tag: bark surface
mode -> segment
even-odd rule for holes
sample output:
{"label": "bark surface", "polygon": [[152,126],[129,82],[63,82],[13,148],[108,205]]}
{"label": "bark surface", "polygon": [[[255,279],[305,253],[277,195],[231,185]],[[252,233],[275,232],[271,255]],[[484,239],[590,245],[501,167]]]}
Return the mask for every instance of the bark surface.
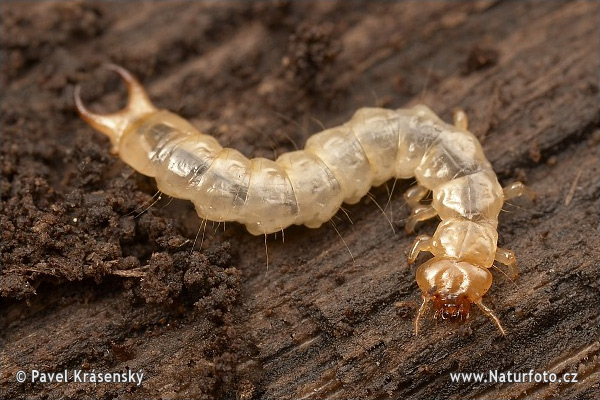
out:
{"label": "bark surface", "polygon": [[[2,4],[2,56],[1,365],[2,398],[144,399],[148,398],[261,399],[334,398],[340,399],[551,398],[572,399],[599,398],[599,178],[600,108],[598,78],[600,67],[598,2],[263,2],[248,4],[229,2],[51,2]],[[156,197],[155,181],[140,175],[109,154],[109,141],[88,127],[74,112],[73,89],[79,82],[86,104],[100,113],[122,108],[126,91],[117,76],[99,68],[105,61],[123,65],[141,79],[156,105],[179,113],[205,132],[248,156],[272,157],[303,145],[311,134],[346,121],[362,106],[397,108],[423,102],[448,121],[456,107],[464,109],[502,184],[522,179],[538,194],[537,203],[518,198],[506,205],[499,222],[499,245],[516,251],[521,273],[513,283],[496,269],[494,283],[485,300],[504,323],[506,337],[477,309],[462,325],[433,320],[431,311],[424,319],[420,336],[414,337],[412,324],[421,297],[406,256],[413,239],[402,231],[409,211],[401,195],[414,181],[388,182],[362,201],[339,212],[330,225],[314,230],[296,226],[268,239],[268,268],[263,238],[251,236],[239,224],[211,225],[195,240],[200,223],[189,202]],[[143,384],[31,383],[31,369],[49,372],[80,369],[95,372],[144,371]],[[449,373],[491,371],[577,373],[578,383],[452,383]],[[434,233],[436,220],[418,227],[418,233]],[[25,384],[15,381],[18,370],[29,372]]]}

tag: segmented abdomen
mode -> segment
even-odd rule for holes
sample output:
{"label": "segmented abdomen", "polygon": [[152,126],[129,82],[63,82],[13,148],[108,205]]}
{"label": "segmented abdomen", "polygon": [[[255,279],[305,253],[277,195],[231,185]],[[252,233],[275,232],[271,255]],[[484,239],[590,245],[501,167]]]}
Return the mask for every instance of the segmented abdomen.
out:
{"label": "segmented abdomen", "polygon": [[380,184],[393,177],[402,178],[416,177],[420,184],[434,191],[434,206],[443,219],[457,217],[475,220],[480,217],[486,219],[497,218],[495,186],[497,182],[477,140],[471,135],[443,122],[424,106],[394,111],[376,108],[359,109],[348,123],[309,137],[304,150],[286,153],[274,161],[263,158],[248,159],[236,150],[221,147],[213,137],[202,134],[180,117],[167,111],[159,111],[141,119],[136,126],[126,132],[121,140],[119,153],[126,162],[142,173],[156,178],[159,189],[170,196],[192,200],[200,217],[215,221],[237,221],[245,224],[252,234],[261,234],[275,232],[293,224],[303,224],[316,228],[331,218],[343,202],[353,204],[366,194],[371,186]]}

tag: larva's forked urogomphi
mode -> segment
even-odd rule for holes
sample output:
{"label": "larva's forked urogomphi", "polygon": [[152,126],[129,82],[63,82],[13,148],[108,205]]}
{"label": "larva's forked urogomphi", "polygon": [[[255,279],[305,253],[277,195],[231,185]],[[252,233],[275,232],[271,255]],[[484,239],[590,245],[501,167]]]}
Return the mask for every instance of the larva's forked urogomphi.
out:
{"label": "larva's forked urogomphi", "polygon": [[[415,333],[418,333],[420,319],[431,300],[440,318],[468,318],[471,303],[476,304],[505,333],[498,318],[481,300],[492,284],[490,268],[495,260],[508,266],[513,277],[517,275],[516,260],[512,251],[497,247],[497,222],[504,200],[532,192],[518,181],[502,189],[476,137],[468,131],[464,113],[456,113],[454,126],[443,122],[427,106],[420,105],[407,109],[362,108],[346,123],[311,136],[303,150],[283,154],[274,161],[263,158],[248,159],[236,150],[222,147],[213,137],[201,133],[184,119],[166,110],[156,110],[139,83],[126,69],[113,65],[107,65],[123,78],[128,87],[129,101],[124,110],[111,114],[94,114],[84,106],[77,87],[75,91],[76,108],[85,121],[111,139],[113,153],[142,174],[156,178],[158,189],[173,197],[192,200],[200,218],[215,221],[236,221],[243,224],[254,235],[273,233],[296,223],[315,228],[332,218],[343,202],[354,204],[367,193],[371,186],[377,186],[392,178],[416,178],[418,184],[407,191],[405,198],[412,209],[405,228],[410,233],[417,222],[437,216],[442,220],[433,236],[418,235],[409,253],[409,263],[414,262],[420,251],[430,251],[434,257],[418,267],[415,278],[422,292],[422,303],[415,319]],[[421,204],[421,200],[431,191],[434,199],[430,205]]]}

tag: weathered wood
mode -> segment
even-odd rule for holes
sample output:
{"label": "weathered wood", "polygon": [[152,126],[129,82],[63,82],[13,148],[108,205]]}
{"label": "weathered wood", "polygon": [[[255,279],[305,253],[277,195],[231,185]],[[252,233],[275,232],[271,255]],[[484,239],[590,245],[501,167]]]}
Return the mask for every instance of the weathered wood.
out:
{"label": "weathered wood", "polygon": [[[2,398],[415,398],[597,398],[599,376],[598,279],[600,190],[598,156],[600,133],[598,3],[594,2],[415,2],[187,3],[2,3],[3,92],[2,113]],[[408,212],[400,195],[412,182],[401,181],[374,190],[373,195],[339,213],[334,225],[314,230],[297,226],[268,241],[269,267],[265,266],[265,243],[235,224],[207,229],[202,251],[190,252],[199,223],[190,203],[164,200],[135,219],[136,209],[150,204],[155,187],[108,154],[108,143],[76,117],[71,99],[74,83],[82,83],[84,98],[98,110],[113,110],[123,104],[124,90],[117,78],[96,68],[105,61],[120,63],[141,77],[157,105],[179,112],[205,131],[250,156],[273,156],[302,145],[311,133],[346,121],[358,107],[379,105],[391,108],[424,103],[449,121],[454,108],[463,107],[503,183],[524,179],[539,196],[536,204],[520,198],[506,205],[499,224],[500,245],[515,250],[522,273],[513,284],[498,270],[486,301],[498,314],[508,332],[505,338],[477,309],[464,325],[434,322],[429,313],[417,338],[411,330],[420,294],[405,256],[413,238],[402,231]],[[102,371],[144,370],[144,384],[16,383],[17,370],[59,371],[66,368]],[[531,371],[578,372],[578,383],[453,383],[451,372]],[[433,233],[435,221],[418,227],[420,233]]]}

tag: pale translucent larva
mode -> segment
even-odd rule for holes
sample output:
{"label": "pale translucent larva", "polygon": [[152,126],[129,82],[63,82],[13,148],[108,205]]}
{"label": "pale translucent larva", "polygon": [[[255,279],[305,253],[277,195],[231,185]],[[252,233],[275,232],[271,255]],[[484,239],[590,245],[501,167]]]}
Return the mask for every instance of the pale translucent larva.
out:
{"label": "pale translucent larva", "polygon": [[[410,252],[409,261],[413,262],[420,251],[430,251],[435,256],[417,269],[417,281],[422,291],[423,301],[415,321],[415,331],[430,299],[436,308],[436,317],[468,318],[470,303],[474,303],[495,322],[504,335],[499,319],[480,301],[492,284],[490,269],[494,260],[507,264],[516,277],[516,263],[513,251],[497,248],[497,217],[505,199],[530,192],[518,181],[503,190],[476,137],[467,131],[465,114],[459,114],[454,126],[443,122],[428,108],[422,105],[407,109],[362,108],[346,123],[314,135],[308,139],[305,149],[284,154],[274,161],[263,158],[249,159],[234,149],[224,148],[212,137],[201,133],[184,119],[166,110],[158,110],[152,105],[140,84],[122,67],[108,65],[127,82],[130,98],[127,106],[119,112],[107,115],[94,114],[84,107],[76,87],[75,100],[78,111],[84,120],[110,138],[113,152],[136,170],[156,179],[159,190],[173,197],[192,200],[200,218],[215,221],[236,221],[243,224],[254,235],[273,233],[294,224],[315,228],[332,218],[343,202],[354,204],[367,193],[371,186],[377,186],[392,178],[416,178],[418,184],[404,195],[413,210],[406,226],[410,233],[418,221],[438,216],[442,219],[433,237],[418,236]],[[433,194],[433,203],[427,206],[420,203],[430,190]]]}

